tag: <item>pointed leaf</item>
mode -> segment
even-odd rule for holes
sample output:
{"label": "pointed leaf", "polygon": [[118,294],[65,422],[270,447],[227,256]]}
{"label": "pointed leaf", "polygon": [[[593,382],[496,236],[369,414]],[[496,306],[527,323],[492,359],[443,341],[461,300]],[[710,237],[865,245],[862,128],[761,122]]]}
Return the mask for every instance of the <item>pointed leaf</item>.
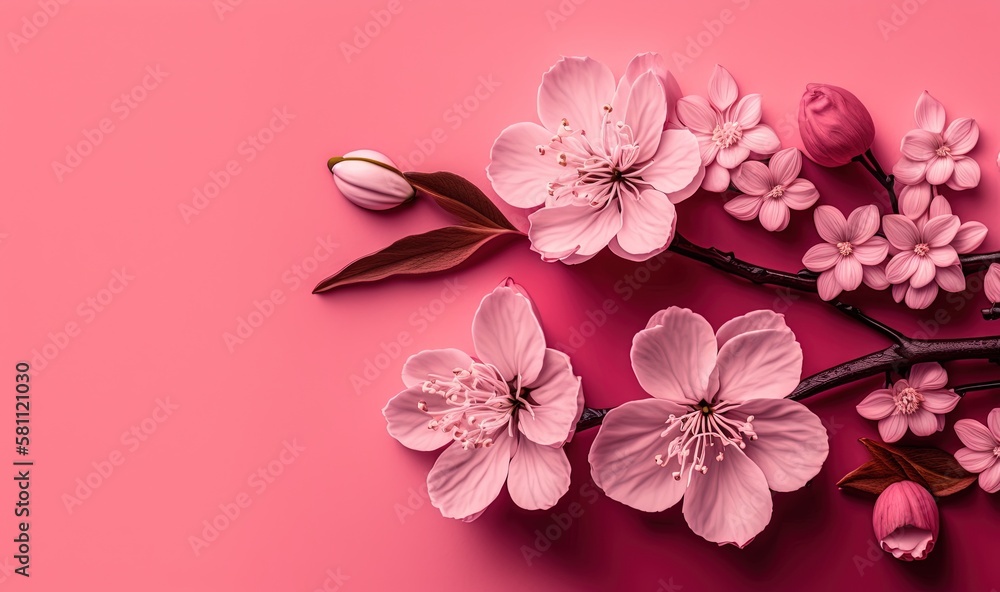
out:
{"label": "pointed leaf", "polygon": [[491,200],[474,184],[460,176],[449,172],[424,173],[416,172],[408,172],[403,175],[414,187],[432,197],[442,208],[468,222],[480,226],[513,230],[518,230],[503,214]]}
{"label": "pointed leaf", "polygon": [[836,484],[842,488],[850,488],[878,495],[893,483],[904,480],[900,473],[891,469],[880,460],[870,460],[845,476]]}
{"label": "pointed leaf", "polygon": [[463,262],[484,244],[497,236],[517,234],[510,230],[472,226],[449,226],[417,235],[408,236],[377,252],[354,261],[336,274],[323,280],[314,288],[313,293],[321,293],[338,287],[357,283],[374,281],[395,275],[428,273],[449,269]]}
{"label": "pointed leaf", "polygon": [[935,496],[942,497],[961,491],[975,482],[977,476],[963,469],[953,455],[937,448],[897,446],[862,438],[861,442],[872,456],[872,460],[842,478],[838,486],[856,489],[878,495],[890,484],[898,481],[907,480],[913,481],[926,488]]}

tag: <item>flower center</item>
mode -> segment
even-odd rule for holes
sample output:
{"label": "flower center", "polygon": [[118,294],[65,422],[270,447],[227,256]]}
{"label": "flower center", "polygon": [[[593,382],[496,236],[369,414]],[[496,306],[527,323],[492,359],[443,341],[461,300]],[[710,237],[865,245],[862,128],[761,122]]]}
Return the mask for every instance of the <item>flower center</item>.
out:
{"label": "flower center", "polygon": [[770,198],[777,199],[782,197],[785,191],[785,187],[781,185],[777,185],[772,188],[766,195],[765,197]]}
{"label": "flower center", "polygon": [[846,257],[852,254],[853,250],[852,244],[848,240],[843,242],[838,242],[836,246],[842,256]]}
{"label": "flower center", "polygon": [[920,243],[915,245],[913,250],[915,254],[922,257],[926,256],[930,249],[929,245],[926,243]]}
{"label": "flower center", "polygon": [[999,457],[1000,457],[1000,444],[993,449],[993,452],[994,456]]}
{"label": "flower center", "polygon": [[943,145],[939,147],[935,150],[937,156],[941,157],[950,156],[951,154],[951,149],[948,145]]}
{"label": "flower center", "polygon": [[912,387],[907,387],[893,395],[895,405],[899,412],[903,414],[911,414],[919,409],[924,400],[924,396]]}
{"label": "flower center", "polygon": [[725,417],[725,413],[734,409],[740,405],[723,402],[714,405],[702,400],[698,405],[690,406],[691,411],[679,417],[672,414],[666,420],[666,427],[659,436],[662,438],[671,437],[665,454],[656,454],[653,461],[661,467],[665,467],[675,458],[680,467],[671,474],[675,480],[679,480],[687,473],[688,484],[695,471],[705,474],[709,470],[705,460],[709,454],[709,448],[714,447],[717,439],[721,444],[714,458],[718,463],[724,460],[724,450],[726,446],[735,445],[742,449],[746,447],[746,440],[757,440],[757,435],[753,429],[754,416],[748,416],[744,422]]}
{"label": "flower center", "polygon": [[727,148],[738,142],[742,136],[742,129],[739,123],[730,121],[720,125],[717,125],[713,132],[712,140],[721,148]]}
{"label": "flower center", "polygon": [[418,409],[430,416],[427,428],[451,434],[466,449],[492,446],[498,432],[506,428],[510,436],[514,435],[517,412],[522,409],[534,416],[533,404],[528,397],[529,390],[520,386],[520,376],[509,382],[505,381],[495,367],[475,361],[469,369],[456,368],[450,376],[430,375],[422,387],[423,392],[433,397],[439,397],[435,405],[430,405],[424,400],[420,400],[417,405]]}

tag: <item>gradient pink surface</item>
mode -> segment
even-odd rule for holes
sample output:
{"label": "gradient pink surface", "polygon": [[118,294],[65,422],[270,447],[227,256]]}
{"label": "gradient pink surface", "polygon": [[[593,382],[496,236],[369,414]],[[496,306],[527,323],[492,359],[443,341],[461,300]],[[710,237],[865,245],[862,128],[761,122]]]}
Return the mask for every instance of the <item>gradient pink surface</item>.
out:
{"label": "gradient pink surface", "polygon": [[[876,425],[859,417],[853,408],[881,379],[862,381],[808,401],[830,430],[831,454],[819,477],[801,491],[776,495],[772,523],[747,549],[719,548],[690,533],[678,508],[646,515],[598,495],[586,465],[592,430],[567,447],[574,473],[569,493],[553,511],[523,512],[504,494],[473,524],[444,519],[426,501],[422,487],[435,455],[408,451],[387,435],[380,409],[401,387],[399,371],[406,356],[427,347],[471,347],[470,321],[481,297],[509,274],[526,287],[537,304],[550,344],[570,350],[591,406],[608,406],[644,396],[627,362],[631,338],[654,312],[669,305],[690,306],[716,324],[758,307],[782,311],[804,347],[806,374],[886,346],[883,339],[812,298],[754,286],[674,256],[657,270],[604,255],[577,267],[545,264],[520,240],[498,245],[456,272],[310,295],[311,286],[344,264],[401,236],[447,224],[450,218],[425,202],[386,214],[363,211],[342,200],[325,165],[328,157],[358,148],[375,148],[415,170],[454,170],[491,192],[484,171],[494,137],[509,123],[534,119],[539,77],[562,55],[591,55],[621,72],[632,54],[664,52],[685,92],[704,94],[713,64],[724,63],[746,92],[764,93],[764,116],[787,145],[801,146],[794,117],[806,82],[826,82],[848,88],[866,103],[877,124],[876,154],[890,167],[921,90],[945,102],[950,117],[975,116],[984,130],[975,155],[985,171],[979,189],[950,195],[957,214],[994,228],[981,250],[1000,249],[995,156],[1000,148],[994,39],[1000,6],[992,2],[889,0],[818,3],[753,0],[670,1],[344,2],[166,2],[6,0],[0,8],[4,193],[0,227],[5,429],[13,440],[15,362],[35,359],[32,389],[31,579],[14,574],[16,484],[9,466],[0,488],[0,587],[37,590],[636,590],[973,590],[1000,589],[995,549],[1000,500],[975,487],[942,502],[940,543],[926,562],[905,565],[874,549],[871,498],[837,491],[836,481],[867,458],[856,438],[877,436]],[[680,206],[680,232],[762,264],[797,271],[804,249],[818,241],[808,213],[794,213],[791,229],[775,235],[728,217],[718,196],[699,195]],[[930,309],[916,313],[892,304],[888,294],[863,289],[849,299],[907,333],[939,337],[995,334],[1000,328],[978,318],[983,295],[941,297]],[[861,169],[829,171],[807,162],[803,171],[821,189],[821,202],[850,209],[883,197]],[[960,417],[984,420],[998,393],[967,396],[932,442],[953,453],[960,445],[950,426]],[[991,377],[986,364],[949,364],[958,383]],[[13,441],[1,460],[15,460]]]}

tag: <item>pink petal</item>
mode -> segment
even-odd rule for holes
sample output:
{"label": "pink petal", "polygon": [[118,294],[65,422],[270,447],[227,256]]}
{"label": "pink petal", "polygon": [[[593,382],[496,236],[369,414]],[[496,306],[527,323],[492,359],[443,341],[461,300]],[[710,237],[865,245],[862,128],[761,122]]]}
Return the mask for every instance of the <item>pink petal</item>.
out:
{"label": "pink petal", "polygon": [[[634,142],[639,148],[637,162],[644,162],[656,155],[667,114],[665,94],[661,80],[654,72],[650,71],[639,76],[632,86],[628,98],[628,102],[624,115],[624,121],[632,130],[635,136]],[[697,141],[691,133],[687,133],[691,140],[690,144],[700,164],[697,146]],[[682,133],[675,129],[674,133]],[[684,184],[691,180],[687,179]]]}
{"label": "pink petal", "polygon": [[819,192],[811,181],[803,179],[794,179],[791,183],[786,186],[781,199],[789,208],[796,210],[804,210],[813,206],[819,198]]}
{"label": "pink petal", "polygon": [[540,155],[537,146],[548,146],[553,134],[535,123],[517,123],[506,128],[497,139],[492,147],[487,174],[495,191],[505,201],[516,207],[528,208],[540,205],[545,202],[547,195],[547,184],[564,173],[565,169],[559,165],[555,156],[549,152],[545,155]]}
{"label": "pink petal", "polygon": [[1000,302],[1000,264],[992,263],[984,277],[984,290],[987,297],[991,303],[996,303]]}
{"label": "pink petal", "polygon": [[955,237],[961,225],[958,217],[953,215],[943,215],[930,218],[921,230],[921,235],[930,247],[941,247],[950,244]]}
{"label": "pink petal", "polygon": [[801,170],[802,160],[801,152],[796,147],[791,147],[776,152],[771,158],[768,164],[775,184],[786,185],[790,185],[798,176]]}
{"label": "pink petal", "polygon": [[900,284],[909,280],[916,271],[920,263],[921,258],[911,251],[905,251],[894,256],[889,260],[885,270],[887,280],[892,284]]}
{"label": "pink petal", "polygon": [[957,253],[964,254],[972,252],[982,244],[986,237],[988,230],[986,226],[979,222],[971,221],[961,224],[954,238],[950,243]]}
{"label": "pink petal", "polygon": [[449,349],[427,350],[418,353],[408,358],[403,367],[402,374],[403,383],[408,387],[419,387],[429,380],[429,374],[435,374],[449,376],[455,368],[469,369],[473,362],[470,356],[459,349]]}
{"label": "pink petal", "polygon": [[978,481],[981,488],[988,493],[995,493],[1000,490],[1000,463],[994,463],[994,465],[988,468],[979,474]]}
{"label": "pink petal", "polygon": [[979,165],[974,159],[964,156],[959,156],[954,158],[954,172],[947,182],[948,187],[957,190],[962,190],[974,188],[979,184],[981,176],[981,171]]}
{"label": "pink petal", "polygon": [[750,154],[750,149],[740,144],[736,144],[728,147],[721,148],[717,156],[717,162],[722,166],[728,169],[732,169],[746,161]]}
{"label": "pink petal", "polygon": [[915,121],[919,127],[930,132],[939,133],[943,131],[945,123],[945,110],[943,105],[935,99],[925,90],[918,99],[915,110]]}
{"label": "pink petal", "polygon": [[796,387],[801,377],[802,365],[802,350],[791,331],[769,329],[742,334],[727,341],[719,350],[717,363],[719,386],[717,400],[729,402],[739,402],[754,399],[768,399],[784,397]]}
{"label": "pink petal", "polygon": [[858,244],[866,242],[874,236],[879,229],[880,221],[879,209],[874,204],[857,208],[851,212],[847,219],[848,236],[850,242]]}
{"label": "pink petal", "polygon": [[589,454],[592,478],[608,497],[634,508],[649,512],[662,511],[676,504],[683,495],[686,487],[686,480],[675,480],[671,474],[681,468],[674,457],[665,467],[658,466],[653,459],[658,453],[666,457],[668,439],[659,437],[670,414],[679,415],[685,413],[685,408],[667,401],[655,399],[643,399],[624,403],[609,412],[592,444]]}
{"label": "pink petal", "polygon": [[862,244],[854,245],[852,253],[855,259],[865,266],[875,266],[882,262],[888,254],[888,243],[883,237],[872,237]]}
{"label": "pink petal", "polygon": [[925,177],[927,165],[925,161],[912,160],[902,156],[893,168],[893,173],[897,181],[907,185],[915,185],[925,181]]}
{"label": "pink petal", "polygon": [[923,437],[931,435],[937,431],[938,425],[936,415],[921,407],[907,416],[907,420],[910,431],[917,436]]}
{"label": "pink petal", "polygon": [[926,174],[926,178],[927,182],[933,185],[941,185],[946,183],[950,178],[954,171],[954,160],[947,155],[942,157],[933,157],[928,163]]}
{"label": "pink petal", "polygon": [[993,436],[998,442],[1000,445],[1000,408],[994,408],[988,415],[987,424]]}
{"label": "pink petal", "polygon": [[849,240],[849,232],[847,222],[843,215],[837,208],[827,205],[821,205],[814,210],[814,221],[819,235],[824,241],[835,244]]}
{"label": "pink petal", "polygon": [[533,384],[542,369],[546,348],[545,339],[538,321],[533,312],[531,302],[524,296],[505,286],[500,286],[484,297],[473,319],[472,328],[473,343],[479,359],[494,366],[506,381],[515,381],[520,377],[521,384]]}
{"label": "pink petal", "polygon": [[748,161],[743,163],[732,172],[732,183],[742,192],[748,195],[755,196],[764,196],[769,192],[777,185],[767,165],[757,161]]}
{"label": "pink petal", "polygon": [[943,137],[945,144],[949,146],[952,155],[957,156],[966,154],[974,148],[978,141],[980,132],[979,127],[975,120],[970,118],[958,118],[951,122],[944,132]]}
{"label": "pink petal", "polygon": [[429,422],[433,419],[429,413],[420,410],[417,405],[423,400],[430,412],[445,411],[450,407],[441,396],[424,393],[420,386],[413,386],[401,392],[388,401],[382,412],[387,422],[388,433],[406,447],[417,451],[429,451],[437,449],[454,440],[452,435],[441,430],[433,430],[428,427]]}
{"label": "pink petal", "polygon": [[939,287],[943,290],[954,293],[963,292],[966,288],[966,279],[961,264],[956,264],[952,266],[937,268],[935,279]]}
{"label": "pink petal", "polygon": [[728,213],[738,220],[747,221],[755,219],[758,215],[764,198],[752,195],[741,195],[732,199],[725,203],[724,208]]}
{"label": "pink petal", "polygon": [[954,428],[957,435],[965,446],[975,451],[990,452],[1000,443],[987,427],[978,421],[969,419],[961,419],[956,422]]}
{"label": "pink petal", "polygon": [[609,249],[617,256],[626,260],[640,262],[645,261],[665,251],[669,246],[669,244],[648,253],[637,254],[633,254],[626,251],[619,245],[617,236],[609,242]]}
{"label": "pink petal", "polygon": [[671,72],[666,71],[664,77],[663,76],[668,108],[668,116],[667,129],[679,129],[683,127],[681,124],[677,115],[676,106],[677,102],[683,95],[679,84],[674,76]]}
{"label": "pink petal", "polygon": [[907,133],[902,140],[900,150],[904,157],[917,161],[927,161],[936,157],[936,151],[941,145],[941,135],[921,129],[915,129]]}
{"label": "pink petal", "polygon": [[687,186],[679,190],[668,193],[668,198],[672,203],[676,204],[680,203],[695,194],[702,184],[706,173],[705,166],[699,166],[695,176]]}
{"label": "pink petal", "polygon": [[761,115],[761,94],[750,94],[741,98],[732,109],[729,115],[729,119],[737,122],[744,129],[752,128],[760,123]]}
{"label": "pink petal", "polygon": [[857,289],[861,285],[863,274],[862,266],[858,259],[854,257],[842,257],[834,269],[835,277],[837,281],[845,291],[852,291]]}
{"label": "pink petal", "polygon": [[902,251],[911,251],[920,240],[920,234],[914,222],[908,218],[904,216],[896,214],[890,214],[883,216],[882,222],[886,237],[891,245]]}
{"label": "pink petal", "polygon": [[806,252],[802,259],[804,266],[811,271],[816,272],[824,272],[834,267],[842,257],[837,247],[829,243],[824,242],[813,246]]}
{"label": "pink petal", "polygon": [[738,146],[742,146],[759,155],[764,156],[775,153],[780,147],[780,140],[772,129],[768,126],[764,124],[760,124],[752,128],[744,129]]}
{"label": "pink petal", "polygon": [[906,216],[912,219],[917,219],[926,212],[932,197],[932,190],[930,184],[926,183],[920,183],[916,185],[904,185],[900,191],[898,202],[901,213]]}
{"label": "pink petal", "polygon": [[432,505],[440,510],[444,517],[464,519],[482,511],[497,497],[507,477],[510,458],[516,448],[516,441],[504,430],[500,430],[491,446],[465,449],[457,442],[448,447],[437,459],[427,478],[428,494]]}
{"label": "pink petal", "polygon": [[884,290],[890,286],[885,274],[885,265],[871,266],[865,265],[863,268],[863,283],[875,290]]}
{"label": "pink petal", "polygon": [[717,142],[713,140],[711,135],[692,130],[689,130],[697,136],[699,146],[699,150],[702,160],[702,165],[707,166],[714,164],[718,155],[720,148]]}
{"label": "pink petal", "polygon": [[972,473],[980,473],[991,467],[997,462],[997,458],[992,451],[977,451],[966,448],[961,448],[954,453],[955,458],[964,469]]}
{"label": "pink petal", "polygon": [[722,544],[733,544],[742,548],[766,527],[772,514],[772,501],[767,480],[760,468],[739,449],[735,446],[726,448],[724,461],[710,460],[707,474],[694,473],[682,508],[686,521],[693,532],[711,542]]}
{"label": "pink petal", "polygon": [[835,277],[835,272],[832,270],[822,272],[817,280],[818,292],[822,300],[827,301],[831,300],[837,297],[843,290],[841,286],[837,281]]}
{"label": "pink petal", "polygon": [[624,251],[637,255],[652,252],[669,244],[672,239],[676,222],[675,208],[665,194],[652,189],[646,189],[637,198],[626,195],[621,198],[622,216],[622,226],[617,235],[617,243]]}
{"label": "pink petal", "polygon": [[720,112],[726,110],[736,99],[738,95],[738,88],[735,80],[729,72],[720,65],[716,65],[709,81],[709,98],[711,102]]}
{"label": "pink petal", "polygon": [[904,299],[910,288],[907,280],[905,283],[895,284],[891,285],[891,291],[893,299],[897,303],[903,302]]}
{"label": "pink petal", "polygon": [[689,95],[678,100],[676,107],[679,120],[684,125],[692,130],[705,133],[711,136],[718,123],[718,113],[706,98],[696,95]]}
{"label": "pink petal", "polygon": [[717,344],[720,348],[729,340],[739,335],[753,331],[766,330],[789,330],[784,320],[784,315],[765,309],[750,312],[732,319],[723,324],[716,333]]}
{"label": "pink petal", "polygon": [[879,419],[878,428],[880,435],[885,442],[895,442],[902,438],[907,429],[907,422],[904,415],[896,413],[880,420]]}
{"label": "pink petal", "polygon": [[689,130],[680,129],[663,131],[659,137],[659,143],[650,163],[646,167],[642,174],[642,179],[658,190],[667,193],[684,189],[688,186],[697,174],[701,166],[701,160],[697,139]]}
{"label": "pink petal", "polygon": [[704,318],[688,309],[671,307],[658,314],[658,326],[641,331],[634,337],[631,353],[632,367],[640,384],[645,391],[655,397],[683,404],[696,403],[708,395],[707,390],[710,376],[716,364],[717,349],[715,335],[710,325]]}
{"label": "pink petal", "polygon": [[938,287],[936,283],[931,283],[921,288],[915,288],[910,285],[905,296],[905,301],[908,307],[912,309],[918,310],[927,308],[934,300],[938,293]]}
{"label": "pink petal", "polygon": [[754,416],[752,423],[757,439],[748,442],[744,452],[762,471],[771,490],[785,492],[794,491],[802,487],[819,472],[828,454],[829,448],[827,432],[819,418],[802,404],[786,399],[760,399],[749,401],[732,410],[725,413],[726,417],[743,421],[750,415]]}
{"label": "pink petal", "polygon": [[927,214],[929,215],[923,220],[924,223],[931,218],[947,215],[952,215],[953,212],[949,202],[943,195],[937,195],[932,198]]}
{"label": "pink petal", "polygon": [[933,414],[940,415],[949,413],[954,410],[961,398],[959,395],[952,391],[943,389],[925,389],[919,389],[925,398],[920,407]]}
{"label": "pink petal", "polygon": [[926,389],[930,390],[943,388],[947,384],[948,374],[938,362],[930,362],[912,365],[908,379],[909,385],[918,390]]}
{"label": "pink petal", "polygon": [[540,209],[529,216],[530,225],[529,236],[533,250],[542,254],[543,258],[549,260],[561,259],[569,254],[577,254],[585,257],[594,255],[606,246],[621,228],[622,223],[621,216],[615,204],[601,208],[571,205],[559,207],[548,207]]}
{"label": "pink petal", "polygon": [[[653,72],[663,84],[666,92],[668,72],[666,68],[666,62],[660,54],[652,52],[635,55],[626,68],[625,74],[619,81],[615,97],[615,104],[623,104],[633,86],[640,76],[648,72]],[[667,109],[672,109],[674,103],[679,96],[670,101],[669,93],[667,93]],[[672,82],[676,86],[676,79]]]}
{"label": "pink petal", "polygon": [[716,162],[713,162],[706,167],[705,177],[702,184],[702,188],[711,192],[722,192],[728,189],[730,182],[730,171]]}
{"label": "pink petal", "polygon": [[575,376],[568,355],[550,348],[545,350],[543,367],[535,380],[525,385],[530,389],[530,397],[534,403],[530,412],[521,411],[518,415],[518,428],[527,439],[539,445],[548,446],[560,444],[567,440],[577,420],[578,410],[577,402],[581,381],[579,377]]}
{"label": "pink petal", "polygon": [[566,119],[571,129],[584,130],[597,137],[601,128],[604,113],[602,107],[611,103],[614,97],[616,88],[615,77],[609,68],[599,62],[588,57],[566,57],[559,60],[543,77],[538,94],[538,109],[539,119],[546,128],[552,132],[559,130],[562,124],[562,119]]}
{"label": "pink petal", "polygon": [[881,420],[889,416],[895,409],[895,403],[893,398],[889,389],[878,389],[870,394],[856,406],[858,413],[863,417],[870,420]]}
{"label": "pink petal", "polygon": [[759,217],[762,226],[767,230],[773,232],[783,231],[788,226],[790,219],[790,211],[788,206],[780,199],[765,199],[761,206]]}
{"label": "pink petal", "polygon": [[912,288],[921,288],[929,284],[934,281],[936,274],[937,268],[929,257],[920,257],[916,257],[917,264],[913,274],[910,278],[910,284]]}
{"label": "pink petal", "polygon": [[955,249],[950,245],[946,245],[941,247],[934,247],[929,250],[926,257],[937,267],[947,267],[955,264],[959,262],[959,258]]}
{"label": "pink petal", "polygon": [[540,445],[530,441],[521,440],[510,462],[507,483],[508,492],[516,505],[527,510],[541,510],[553,507],[568,490],[570,483],[570,464],[563,449]]}

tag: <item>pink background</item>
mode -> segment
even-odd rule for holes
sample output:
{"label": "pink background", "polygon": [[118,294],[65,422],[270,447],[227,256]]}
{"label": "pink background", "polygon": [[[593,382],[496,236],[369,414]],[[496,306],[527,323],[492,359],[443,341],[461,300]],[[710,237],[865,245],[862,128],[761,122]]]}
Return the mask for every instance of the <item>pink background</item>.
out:
{"label": "pink background", "polygon": [[[328,157],[358,148],[376,148],[423,171],[452,170],[489,189],[484,172],[491,144],[504,125],[535,118],[535,94],[541,74],[562,55],[590,54],[620,73],[633,53],[664,52],[686,93],[704,93],[714,63],[726,64],[746,91],[763,92],[765,117],[787,145],[800,145],[794,118],[806,82],[831,82],[855,91],[877,121],[876,153],[890,168],[920,92],[928,88],[954,116],[976,116],[984,132],[975,154],[984,168],[982,186],[952,199],[957,214],[996,225],[1000,184],[993,160],[1000,146],[994,43],[1000,6],[986,1],[851,0],[832,3],[757,0],[421,2],[240,2],[220,16],[217,2],[76,1],[37,17],[46,0],[5,0],[0,8],[3,154],[0,266],[5,429],[13,430],[14,363],[39,356],[32,383],[31,580],[12,575],[15,487],[10,471],[0,487],[0,585],[35,589],[168,590],[606,590],[969,590],[987,592],[1000,586],[995,547],[1000,499],[974,488],[941,502],[941,543],[926,563],[904,564],[872,550],[871,498],[838,491],[834,482],[866,459],[856,438],[878,434],[852,407],[880,381],[874,378],[809,401],[831,432],[830,460],[811,486],[777,496],[772,524],[746,549],[719,548],[690,533],[678,508],[648,516],[596,495],[585,460],[594,432],[584,433],[567,448],[574,470],[569,495],[550,513],[514,508],[506,493],[473,525],[443,519],[421,496],[434,455],[408,451],[386,435],[380,408],[399,388],[404,357],[426,347],[471,347],[470,321],[481,296],[510,274],[534,295],[550,343],[571,346],[591,406],[607,406],[644,396],[627,365],[630,339],[654,311],[673,304],[695,308],[716,325],[748,310],[772,307],[786,314],[804,347],[806,374],[883,347],[884,340],[811,298],[792,300],[676,257],[653,274],[605,255],[579,267],[545,264],[520,241],[507,242],[457,272],[312,296],[310,286],[348,262],[401,236],[450,223],[447,216],[424,202],[387,215],[361,211],[340,198],[324,165]],[[792,229],[777,235],[727,217],[718,196],[703,194],[681,206],[679,229],[692,240],[737,250],[746,259],[793,271],[816,238],[809,214],[794,214]],[[851,299],[910,335],[959,336],[1000,332],[977,317],[982,294],[941,298],[927,311],[911,312],[891,304],[888,294],[862,290]],[[821,202],[851,208],[881,197],[862,170],[827,171],[808,163],[803,171],[821,188]],[[970,394],[931,442],[953,452],[959,445],[950,427],[958,417],[986,418],[997,392]],[[390,19],[362,49],[343,52],[374,15]],[[989,367],[979,363],[948,366],[959,383],[992,377]],[[547,529],[559,538],[528,566],[522,551]],[[587,315],[609,298],[619,311],[592,334]],[[83,141],[86,156],[60,178],[52,167]],[[196,553],[190,542],[214,519],[226,527]],[[645,282],[628,300],[616,284],[636,272]],[[257,325],[243,343],[224,341],[248,317]],[[357,393],[350,380],[375,362],[383,365]],[[223,186],[185,218],[214,175]],[[108,118],[93,151],[84,138]],[[562,516],[574,502],[583,513],[568,523]],[[996,232],[981,249],[1000,249]],[[11,441],[1,461],[15,459]],[[243,142],[259,135],[261,150]],[[275,108],[295,118],[274,120]],[[580,344],[574,330],[593,335]],[[160,401],[177,408],[154,412]]]}

